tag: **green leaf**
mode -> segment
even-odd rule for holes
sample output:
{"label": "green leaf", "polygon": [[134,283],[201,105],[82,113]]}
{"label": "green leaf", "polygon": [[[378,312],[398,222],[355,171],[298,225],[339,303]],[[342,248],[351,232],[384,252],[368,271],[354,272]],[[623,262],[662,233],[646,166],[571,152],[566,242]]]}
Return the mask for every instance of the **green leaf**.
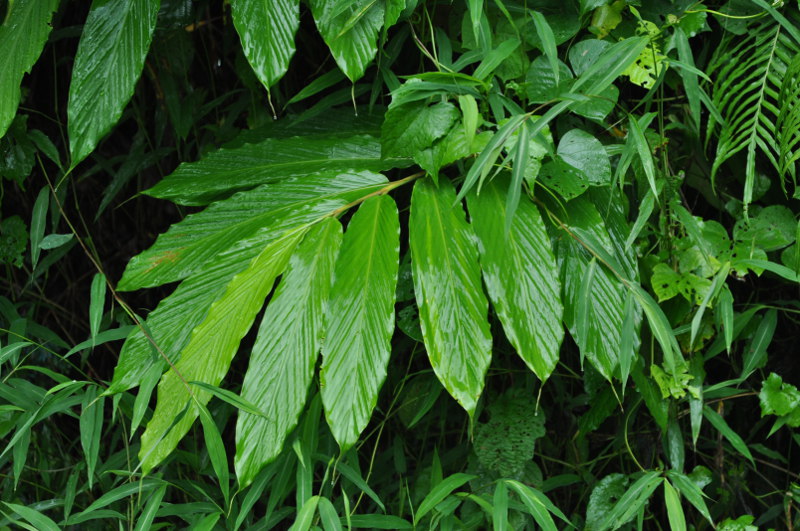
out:
{"label": "green leaf", "polygon": [[532,61],[526,75],[526,95],[531,103],[546,103],[556,99],[564,92],[568,90],[573,79],[573,75],[568,66],[557,59],[558,74],[556,75],[549,60],[541,56]]}
{"label": "green leaf", "polygon": [[447,133],[458,118],[458,109],[450,103],[442,102],[429,106],[423,102],[414,102],[406,104],[391,106],[386,113],[381,133],[382,154],[384,158],[393,157],[414,157],[418,152],[431,146],[434,141]]}
{"label": "green leaf", "polygon": [[133,94],[136,83],[141,73],[155,26],[160,0],[94,0],[81,36],[72,73],[67,110],[71,158],[71,167],[75,166],[93,151],[100,140],[119,119],[124,108]]}
{"label": "green leaf", "polygon": [[186,414],[173,428],[172,423],[191,400],[205,405],[211,397],[210,392],[194,389],[190,390],[186,382],[195,380],[218,385],[227,372],[233,356],[270,290],[276,277],[281,274],[292,253],[307,229],[303,227],[289,232],[269,245],[253,259],[245,270],[234,276],[221,298],[212,304],[205,319],[193,330],[191,339],[183,351],[180,359],[169,372],[164,375],[159,385],[156,409],[141,439],[141,448],[139,454],[145,474],[170,454],[191,426],[198,413],[191,403]]}
{"label": "green leaf", "polygon": [[433,487],[429,493],[425,497],[419,507],[418,507],[414,516],[414,524],[417,525],[422,519],[426,515],[455,490],[470,481],[476,478],[477,476],[461,473],[456,473],[446,478]]}
{"label": "green leaf", "polygon": [[43,250],[51,250],[62,246],[69,242],[73,237],[72,232],[67,234],[50,234],[44,237],[39,243],[39,248]]}
{"label": "green leaf", "polygon": [[114,488],[104,493],[94,501],[83,511],[74,515],[67,520],[66,525],[72,525],[71,522],[76,521],[83,521],[85,517],[107,506],[116,501],[135,495],[140,495],[164,484],[163,480],[148,478],[138,481],[124,484]]}
{"label": "green leaf", "polygon": [[469,211],[477,238],[484,281],[491,301],[502,323],[507,337],[525,363],[542,381],[546,381],[554,369],[559,359],[559,349],[563,336],[562,318],[563,312],[560,296],[560,281],[558,277],[558,266],[553,255],[549,236],[537,207],[525,197],[520,204],[507,234],[505,228],[509,222],[506,208],[505,191],[507,180],[497,178],[486,185],[480,195],[470,194],[468,198]]}
{"label": "green leaf", "polygon": [[594,186],[604,186],[610,184],[612,174],[608,155],[600,141],[589,133],[580,129],[572,129],[562,136],[557,149],[557,154],[563,161],[582,172],[590,184]]}
{"label": "green leaf", "polygon": [[367,0],[359,0],[352,2],[337,2],[333,0],[310,0],[309,4],[318,29],[339,67],[352,82],[359,80],[363,75],[367,67],[372,61],[377,51],[378,30],[383,26],[385,14],[385,5],[383,1]]}
{"label": "green leaf", "polygon": [[284,75],[295,52],[294,38],[300,23],[299,0],[264,0],[260,1],[244,0],[233,0],[231,4],[234,25],[240,37],[244,53],[261,83],[268,89]]}
{"label": "green leaf", "polygon": [[[582,281],[592,258],[577,241],[568,236],[561,239],[557,249],[557,254],[561,269],[564,307],[564,321],[580,348],[581,352],[604,377],[610,381],[617,365],[625,313],[626,288],[606,267],[598,267],[593,277],[591,290],[586,291],[582,302],[586,317],[580,321],[585,327],[579,326],[578,311]],[[580,240],[585,243],[590,237],[595,243],[594,247],[609,253],[614,247],[601,217],[592,203],[582,198],[571,201],[569,229]]]}
{"label": "green leaf", "polygon": [[701,486],[697,485],[690,477],[676,471],[670,470],[667,475],[678,490],[708,521],[709,523],[714,524],[708,508],[705,502]]}
{"label": "green leaf", "polygon": [[50,23],[52,15],[59,5],[59,0],[17,0],[6,3],[8,11],[0,27],[0,48],[3,52],[4,59],[0,64],[0,139],[4,136],[15,116],[20,99],[20,86],[24,75],[30,72],[41,52],[52,28]]}
{"label": "green leaf", "polygon": [[87,389],[82,402],[82,408],[79,425],[80,425],[80,440],[87,464],[87,475],[90,489],[93,483],[94,471],[98,458],[103,425],[104,401],[103,397],[98,395],[97,387],[92,386]]}
{"label": "green leaf", "polygon": [[292,531],[308,531],[311,527],[320,497],[321,496],[312,496],[306,501],[297,513],[297,516],[295,521],[289,529]]}
{"label": "green leaf", "polygon": [[338,515],[334,506],[328,498],[320,497],[317,508],[324,531],[340,531],[343,529]]}
{"label": "green leaf", "polygon": [[212,204],[202,212],[188,216],[161,235],[153,246],[130,260],[117,289],[128,291],[180,280],[207,268],[209,262],[229,248],[255,247],[280,235],[283,231],[299,225],[312,222],[363,195],[373,192],[388,182],[384,176],[366,171],[345,173],[329,172],[288,179],[274,184],[264,185],[253,190],[239,193],[228,199]]}
{"label": "green leaf", "polygon": [[656,180],[655,166],[651,149],[647,141],[640,122],[649,121],[647,114],[638,119],[632,116],[629,118],[629,138],[636,151],[639,156],[643,169],[654,198],[658,201],[658,190]]}
{"label": "green leaf", "polygon": [[94,340],[98,334],[103,314],[106,289],[106,277],[101,272],[94,275],[90,291],[90,300],[89,317],[91,338]]}
{"label": "green leaf", "polygon": [[557,529],[549,513],[551,513],[559,518],[571,526],[570,522],[562,512],[541,492],[515,480],[509,480],[507,479],[503,481],[513,490],[518,494],[539,526],[545,529]]}
{"label": "green leaf", "polygon": [[586,510],[586,530],[597,530],[606,516],[614,507],[618,501],[625,493],[625,488],[628,484],[629,478],[623,474],[617,473],[612,473],[604,477],[595,484],[592,490]]}
{"label": "green leaf", "polygon": [[323,336],[323,311],[333,280],[334,265],[342,238],[341,225],[332,217],[311,228],[290,259],[287,269],[270,302],[261,323],[242,388],[242,397],[263,408],[266,418],[240,411],[237,426],[237,451],[235,463],[239,485],[246,486],[251,482],[262,467],[280,454],[285,438],[294,427],[304,406]]}
{"label": "green leaf", "polygon": [[161,502],[166,492],[167,485],[162,485],[156,492],[152,494],[148,500],[146,505],[138,519],[134,531],[147,531],[151,529],[152,523],[158,511],[161,507]]}
{"label": "green leaf", "polygon": [[392,198],[382,194],[364,202],[349,223],[336,264],[335,280],[326,309],[325,320],[325,338],[320,379],[321,394],[327,420],[333,434],[343,452],[354,444],[367,424],[377,401],[377,394],[385,378],[391,350],[390,341],[394,331],[394,307],[399,261],[399,237],[400,231],[397,208]]}
{"label": "green leaf", "polygon": [[753,458],[746,443],[743,440],[736,432],[732,430],[722,416],[707,406],[706,405],[703,409],[704,417],[717,429],[740,454],[744,456],[755,466]]}
{"label": "green leaf", "polygon": [[[189,339],[191,331],[204,319],[212,303],[220,297],[235,274],[242,271],[266,244],[274,241],[288,230],[315,222],[354,201],[385,186],[387,178],[370,172],[352,174],[316,176],[269,185],[212,206],[204,212],[188,217],[160,238],[152,248],[133,260],[120,283],[121,289],[132,289],[147,285],[158,285],[167,278],[177,279],[185,276],[181,269],[190,266],[192,274],[149,315],[145,327],[156,345],[174,362]],[[141,328],[130,336],[123,347],[108,393],[116,393],[136,385],[154,363],[164,363]],[[194,260],[182,263],[158,258],[171,256],[178,252],[185,252]],[[236,242],[232,235],[242,238],[244,229],[254,230],[251,237]],[[206,253],[206,247],[217,247],[217,255]],[[248,216],[254,216],[256,223],[251,225]]]}
{"label": "green leaf", "polygon": [[230,489],[228,462],[227,457],[221,435],[215,422],[208,409],[202,404],[197,404],[196,407],[201,422],[208,455],[210,460],[226,504],[226,506],[229,502],[229,487]]}
{"label": "green leaf", "polygon": [[554,78],[555,84],[558,85],[560,76],[560,69],[555,39],[553,32],[544,15],[537,11],[531,11],[530,13],[533,19],[536,30],[542,45],[542,50],[550,65]]}
{"label": "green leaf", "polygon": [[641,476],[625,493],[617,502],[611,511],[606,514],[597,531],[604,531],[607,529],[617,529],[632,519],[635,515],[644,505],[654,491],[662,481],[658,471],[650,471]]}
{"label": "green leaf", "polygon": [[361,529],[379,529],[396,530],[413,529],[412,524],[406,520],[392,515],[370,514],[356,514],[349,517],[352,528]]}
{"label": "green leaf", "polygon": [[674,531],[686,531],[686,521],[684,512],[681,503],[680,496],[674,487],[670,483],[668,479],[664,477],[663,482],[664,495],[670,529]]}
{"label": "green leaf", "polygon": [[61,528],[51,519],[37,510],[21,505],[7,502],[3,502],[7,507],[29,522],[34,525],[37,531],[57,531]]}
{"label": "green leaf", "polygon": [[488,304],[482,290],[475,238],[471,227],[467,224],[461,204],[457,203],[454,189],[448,180],[441,180],[438,188],[428,179],[416,182],[412,195],[409,232],[416,300],[420,314],[420,322],[429,358],[437,376],[447,390],[472,416],[483,388],[484,378],[490,362],[492,341],[487,318]]}
{"label": "green leaf", "polygon": [[769,414],[776,415],[789,426],[795,428],[800,426],[800,392],[795,386],[788,383],[784,383],[781,377],[772,372],[769,377],[762,382],[762,389],[759,394],[759,398],[762,417]]}
{"label": "green leaf", "polygon": [[255,144],[246,144],[236,148],[215,151],[200,161],[181,164],[176,171],[145,192],[149,195],[187,205],[204,205],[218,199],[230,196],[234,192],[295,177],[302,178],[325,172],[332,173],[349,173],[354,167],[361,171],[377,171],[410,165],[411,160],[396,158],[381,159],[380,142],[370,135],[345,136],[325,134],[283,138],[269,138]]}
{"label": "green leaf", "polygon": [[505,482],[503,481],[498,481],[495,488],[492,500],[493,511],[492,512],[492,519],[493,529],[497,531],[508,531],[508,494]]}

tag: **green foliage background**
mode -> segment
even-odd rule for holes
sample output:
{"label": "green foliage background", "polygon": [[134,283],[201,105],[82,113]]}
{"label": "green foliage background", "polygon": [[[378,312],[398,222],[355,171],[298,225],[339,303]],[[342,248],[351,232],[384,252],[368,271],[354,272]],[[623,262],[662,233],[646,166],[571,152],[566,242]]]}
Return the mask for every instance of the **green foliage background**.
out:
{"label": "green foliage background", "polygon": [[52,0],[0,1],[0,268],[0,501],[0,528],[377,529],[793,529],[797,525],[800,376],[795,358],[800,252],[796,180],[800,146],[800,16],[796,2],[655,0],[273,0],[95,0],[90,4]]}

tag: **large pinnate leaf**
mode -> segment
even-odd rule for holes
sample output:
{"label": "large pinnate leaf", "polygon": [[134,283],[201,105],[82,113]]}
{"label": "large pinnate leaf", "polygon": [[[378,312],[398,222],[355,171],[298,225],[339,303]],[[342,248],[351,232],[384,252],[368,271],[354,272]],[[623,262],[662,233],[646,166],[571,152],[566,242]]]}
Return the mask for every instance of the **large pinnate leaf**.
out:
{"label": "large pinnate leaf", "polygon": [[119,289],[128,291],[180,280],[206,267],[209,260],[234,245],[241,247],[251,243],[262,244],[265,232],[278,235],[280,229],[310,222],[342,206],[342,193],[351,201],[387,183],[385,176],[367,171],[342,173],[330,171],[291,178],[236,194],[230,198],[214,203],[200,213],[188,216],[161,235],[153,246],[130,261],[119,284]]}
{"label": "large pinnate leaf", "polygon": [[147,191],[149,195],[187,205],[204,205],[229,195],[234,192],[293,177],[302,177],[317,172],[342,172],[354,169],[376,171],[410,165],[411,160],[394,158],[382,159],[380,141],[369,135],[358,135],[347,137],[336,135],[309,135],[289,138],[269,138],[257,144],[248,144],[232,149],[219,149],[200,161],[180,165],[177,170]]}
{"label": "large pinnate leaf", "polygon": [[[193,330],[190,341],[182,353],[180,360],[163,376],[159,385],[156,409],[141,438],[141,446],[139,454],[145,474],[170,454],[190,428],[199,413],[193,402],[205,405],[211,399],[211,394],[197,387],[190,387],[188,382],[198,381],[217,386],[227,372],[241,340],[249,329],[278,275],[282,273],[293,251],[308,229],[303,227],[289,232],[263,249],[244,271],[233,277],[221,298],[213,303],[202,323]],[[188,409],[179,421],[175,421],[188,404]]]}
{"label": "large pinnate leaf", "polygon": [[368,422],[377,401],[377,394],[385,378],[391,349],[390,342],[394,329],[394,307],[399,259],[399,224],[397,207],[391,197],[383,195],[366,200],[350,221],[336,265],[335,280],[325,314],[326,329],[320,378],[321,394],[327,420],[333,434],[342,449],[346,450],[355,443]]}
{"label": "large pinnate leaf", "polygon": [[52,28],[49,22],[58,5],[58,0],[16,0],[8,4],[8,12],[0,28],[0,48],[3,54],[3,59],[0,63],[0,137],[3,137],[14,118],[20,99],[20,85],[24,74],[29,72],[38,58]]}
{"label": "large pinnate leaf", "polygon": [[487,317],[488,303],[482,289],[478,253],[472,228],[466,221],[463,209],[456,201],[455,190],[448,180],[442,180],[437,188],[431,180],[426,179],[416,183],[412,194],[409,233],[415,291],[424,341],[431,363],[437,376],[451,395],[472,415],[483,388],[485,375],[491,360],[492,341]]}
{"label": "large pinnate leaf", "polygon": [[342,239],[341,225],[332,217],[311,228],[291,258],[282,279],[265,312],[250,359],[241,394],[245,399],[258,406],[266,418],[240,411],[236,431],[237,450],[235,464],[240,486],[250,484],[262,467],[278,456],[288,433],[293,429],[304,406],[308,388],[312,380],[323,333],[323,313],[333,279],[335,261]]}
{"label": "large pinnate leaf", "polygon": [[[582,353],[608,381],[613,377],[618,362],[625,311],[626,288],[608,269],[591,260],[591,256],[579,242],[566,235],[560,242],[558,253],[563,285],[564,321]],[[578,236],[588,233],[593,239],[601,244],[609,254],[614,255],[615,251],[602,218],[592,203],[582,198],[571,201],[569,225],[571,233]],[[587,275],[589,267],[595,269]]]}
{"label": "large pinnate leaf", "polygon": [[[718,133],[718,140],[716,154],[711,173],[712,181],[723,163],[741,151],[746,149],[744,202],[748,205],[752,200],[756,176],[756,152],[763,154],[784,177],[788,167],[780,162],[793,158],[796,145],[780,141],[781,130],[776,126],[780,113],[790,106],[797,106],[798,94],[781,93],[781,88],[793,57],[800,53],[800,43],[793,39],[783,27],[772,19],[767,19],[751,28],[743,37],[729,41],[727,46],[720,47],[707,73],[715,81],[712,90],[712,102],[725,122],[721,124],[710,114],[707,134]],[[781,96],[788,96],[789,100],[782,100]]]}
{"label": "large pinnate leaf", "polygon": [[95,0],[88,16],[78,48],[73,69],[67,110],[72,166],[76,165],[94,150],[99,141],[119,119],[125,106],[130,99],[142,70],[155,26],[161,0]]}
{"label": "large pinnate leaf", "polygon": [[531,370],[544,382],[557,365],[560,343],[563,338],[561,290],[558,267],[552,251],[550,240],[538,209],[532,202],[522,199],[507,231],[506,192],[509,180],[496,178],[485,186],[480,195],[470,194],[468,198],[469,211],[478,241],[483,276],[489,296],[510,342]]}
{"label": "large pinnate leaf", "polygon": [[[344,2],[340,0],[310,0],[312,13],[320,33],[328,46],[338,66],[353,83],[361,78],[377,51],[377,42],[378,32],[385,22],[385,0],[358,0],[350,2]],[[396,11],[393,7],[392,12]]]}
{"label": "large pinnate leaf", "polygon": [[258,78],[268,89],[284,75],[295,52],[294,38],[299,25],[299,0],[235,0],[231,3],[234,24],[241,40],[244,53]]}
{"label": "large pinnate leaf", "polygon": [[[263,247],[298,226],[306,226],[364,196],[377,190],[387,182],[385,176],[368,172],[315,175],[257,188],[212,205],[206,211],[189,216],[162,235],[153,247],[132,260],[120,283],[120,289],[135,289],[173,281],[191,275],[149,315],[146,323],[154,341],[166,356],[175,362],[188,341],[192,330],[204,319],[212,303],[221,296],[232,277],[244,269]],[[136,385],[154,363],[163,363],[142,330],[138,330],[128,338],[123,348],[108,393],[120,392]],[[203,252],[205,246],[215,248],[216,255]],[[179,257],[184,258],[174,261],[158,257]]]}

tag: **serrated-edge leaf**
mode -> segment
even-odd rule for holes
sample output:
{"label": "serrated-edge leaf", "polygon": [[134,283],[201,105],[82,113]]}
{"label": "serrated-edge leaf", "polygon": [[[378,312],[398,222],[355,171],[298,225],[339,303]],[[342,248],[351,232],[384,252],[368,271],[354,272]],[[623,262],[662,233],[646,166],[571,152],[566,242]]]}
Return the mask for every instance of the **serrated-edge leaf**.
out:
{"label": "serrated-edge leaf", "polygon": [[75,166],[93,151],[99,141],[119,119],[125,106],[133,94],[136,83],[141,73],[156,23],[161,0],[103,0],[93,2],[78,47],[72,72],[67,110],[71,157],[71,166]]}
{"label": "serrated-edge leaf", "polygon": [[235,0],[231,2],[233,22],[241,40],[244,53],[259,80],[268,89],[284,75],[295,52],[294,38],[298,28],[300,15],[299,0]]}
{"label": "serrated-edge leaf", "polygon": [[279,455],[285,438],[295,425],[304,405],[308,388],[311,383],[323,335],[323,311],[333,280],[334,263],[342,240],[342,226],[332,217],[311,228],[292,256],[281,281],[271,299],[260,325],[256,341],[251,353],[249,367],[243,382],[242,397],[263,410],[266,417],[259,417],[240,410],[236,430],[237,450],[235,464],[239,485],[249,485],[261,468]]}
{"label": "serrated-edge leaf", "polygon": [[30,72],[41,52],[52,28],[50,20],[58,5],[58,0],[16,0],[8,3],[8,11],[0,27],[0,50],[3,50],[4,59],[0,66],[0,139],[4,136],[15,116],[20,99],[20,85],[25,74]]}
{"label": "serrated-edge leaf", "polygon": [[[225,375],[242,339],[248,330],[271,288],[276,277],[281,274],[292,253],[306,231],[307,226],[289,232],[265,248],[249,265],[247,269],[234,276],[226,288],[223,296],[212,304],[205,319],[193,330],[191,338],[173,369],[164,375],[159,385],[156,409],[141,438],[140,459],[145,474],[169,455],[192,425],[198,413],[189,401],[196,401],[201,404],[206,404],[212,395],[206,391],[194,389],[191,396],[187,381],[198,380],[217,386]],[[185,407],[188,402],[190,406],[186,414],[173,428],[173,421]]]}
{"label": "serrated-edge leaf", "polygon": [[349,223],[336,264],[335,279],[325,311],[325,338],[322,350],[322,365],[320,375],[321,395],[328,424],[343,452],[355,443],[368,422],[377,401],[377,394],[385,378],[391,349],[390,341],[394,331],[394,308],[399,261],[399,224],[397,207],[391,196],[381,195],[369,199],[362,204]]}
{"label": "serrated-edge leaf", "polygon": [[440,181],[438,189],[429,179],[416,182],[412,194],[409,233],[416,301],[419,309],[421,328],[429,359],[437,376],[451,395],[465,408],[469,415],[473,415],[483,388],[485,374],[491,359],[492,340],[487,319],[488,303],[482,289],[475,237],[471,227],[467,224],[461,204],[456,201],[455,191],[447,179]]}
{"label": "serrated-edge leaf", "polygon": [[484,281],[490,298],[509,340],[525,363],[542,381],[546,381],[554,369],[559,358],[559,348],[563,338],[561,290],[557,263],[553,254],[549,237],[538,209],[534,204],[525,198],[519,205],[509,231],[505,232],[509,214],[505,208],[506,202],[503,197],[506,180],[494,179],[477,197],[474,193],[467,196],[470,215],[477,239]]}

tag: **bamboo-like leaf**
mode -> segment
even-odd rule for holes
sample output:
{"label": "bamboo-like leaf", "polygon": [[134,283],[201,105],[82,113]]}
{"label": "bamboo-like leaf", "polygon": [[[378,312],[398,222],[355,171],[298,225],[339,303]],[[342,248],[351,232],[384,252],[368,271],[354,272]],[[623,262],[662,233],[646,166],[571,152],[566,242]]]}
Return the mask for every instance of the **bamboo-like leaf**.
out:
{"label": "bamboo-like leaf", "polygon": [[325,314],[325,339],[322,352],[323,358],[320,376],[321,395],[327,420],[333,434],[344,452],[355,443],[368,422],[377,401],[378,391],[385,378],[391,349],[390,342],[394,329],[394,305],[399,262],[399,224],[397,208],[392,197],[382,195],[366,200],[350,221],[336,265],[334,282]]}
{"label": "bamboo-like leaf", "polygon": [[728,441],[739,453],[745,457],[755,466],[753,458],[746,443],[727,423],[722,416],[706,405],[703,409],[703,415]]}
{"label": "bamboo-like leaf", "polygon": [[100,442],[103,426],[103,413],[104,399],[102,396],[98,397],[97,387],[90,387],[86,392],[82,404],[82,409],[80,419],[80,442],[84,452],[87,465],[87,473],[89,486],[92,487],[94,476],[94,470],[97,463],[100,447]]}
{"label": "bamboo-like leaf", "polygon": [[[204,319],[212,303],[220,297],[235,274],[242,271],[264,246],[277,239],[288,230],[311,223],[384,186],[386,182],[385,177],[367,172],[337,176],[329,175],[320,181],[310,176],[307,182],[295,182],[270,185],[282,191],[273,195],[269,186],[227,200],[225,205],[212,205],[218,216],[202,213],[188,217],[163,236],[163,245],[158,242],[146,253],[169,256],[173,249],[180,251],[184,240],[189,251],[198,245],[196,256],[203,259],[194,264],[201,268],[187,279],[148,316],[146,327],[155,343],[174,363],[188,341],[192,330]],[[116,393],[137,385],[153,364],[164,363],[140,328],[130,336],[123,347],[108,393]],[[130,283],[124,277],[120,284],[125,289],[147,285],[143,279],[149,278],[156,284],[170,275],[174,278],[174,271],[166,271],[164,278],[152,277],[154,263],[146,259],[131,267]],[[247,225],[247,215],[262,215],[262,225],[252,237],[237,242],[233,240],[225,241],[229,234],[240,233],[230,227],[239,224]],[[214,243],[234,246],[216,255],[205,255],[202,246]],[[154,259],[156,266],[170,268],[180,264]],[[211,236],[216,230],[222,230],[222,240]],[[264,206],[273,213],[261,211]],[[179,226],[187,223],[185,231]]]}
{"label": "bamboo-like leaf", "polygon": [[94,0],[84,28],[75,58],[67,108],[70,146],[73,167],[93,151],[100,140],[118,120],[131,97],[142,70],[155,26],[161,0]]}
{"label": "bamboo-like leaf", "polygon": [[7,4],[8,12],[0,25],[0,50],[3,50],[3,60],[0,64],[0,139],[4,136],[15,116],[20,99],[20,85],[25,74],[30,72],[38,58],[52,28],[50,21],[53,13],[57,8],[59,0],[16,0]]}
{"label": "bamboo-like leaf", "polygon": [[269,292],[276,277],[281,274],[293,251],[307,229],[303,227],[289,232],[266,247],[248,266],[246,270],[234,276],[221,298],[212,304],[204,320],[192,333],[192,337],[174,368],[164,375],[159,385],[156,409],[141,439],[140,457],[143,471],[147,473],[170,453],[189,429],[199,412],[190,402],[186,415],[172,428],[173,421],[192,399],[203,405],[211,398],[211,394],[197,388],[192,389],[193,397],[186,382],[195,380],[218,385],[227,372],[231,361],[237,350],[241,339],[246,333]]}
{"label": "bamboo-like leaf", "polygon": [[418,508],[414,516],[414,523],[418,525],[418,522],[456,489],[468,482],[476,478],[477,476],[461,473],[455,473],[436,484],[426,496]]}
{"label": "bamboo-like leaf", "polygon": [[676,531],[686,531],[686,524],[685,515],[681,504],[680,497],[676,489],[672,486],[667,478],[663,478],[663,483],[664,495],[668,518],[671,530]]}
{"label": "bamboo-like leaf", "polygon": [[240,486],[248,486],[263,466],[279,455],[285,438],[294,427],[305,404],[308,388],[312,380],[323,332],[323,311],[333,279],[334,264],[341,242],[341,225],[332,217],[311,228],[290,260],[287,269],[270,302],[261,323],[242,388],[242,397],[263,410],[266,418],[240,411],[236,429],[237,449],[235,465]]}
{"label": "bamboo-like leaf", "polygon": [[555,84],[559,85],[559,70],[560,70],[554,34],[544,15],[537,11],[531,11],[531,15],[533,19],[536,30],[542,45],[542,50],[549,63],[555,80]]}
{"label": "bamboo-like leaf", "polygon": [[429,358],[437,376],[451,395],[472,415],[483,388],[485,374],[491,359],[491,336],[487,320],[488,304],[482,290],[478,257],[472,229],[466,221],[462,207],[456,200],[455,192],[448,180],[441,180],[437,189],[429,179],[416,182],[412,195],[409,234],[415,291],[423,336]]}
{"label": "bamboo-like leaf", "polygon": [[180,165],[177,170],[145,192],[149,195],[187,205],[204,205],[238,191],[294,177],[303,177],[322,172],[334,172],[345,173],[355,168],[359,170],[378,171],[411,165],[411,159],[393,158],[381,158],[381,148],[379,140],[367,134],[346,137],[332,134],[321,134],[279,138],[269,138],[255,144],[245,144],[237,148],[217,150],[199,161]]}
{"label": "bamboo-like leaf", "polygon": [[509,215],[506,209],[505,190],[508,179],[497,178],[486,186],[480,195],[470,194],[468,198],[469,211],[477,238],[484,281],[490,298],[511,343],[528,366],[542,381],[546,381],[557,364],[563,333],[562,321],[563,309],[561,302],[558,269],[551,247],[550,240],[537,207],[527,198],[521,200],[508,232],[505,231]]}
{"label": "bamboo-like leaf", "polygon": [[597,531],[604,531],[607,529],[617,529],[632,519],[636,513],[643,507],[653,492],[661,482],[660,473],[656,471],[651,471],[646,473],[635,482],[625,493],[608,513],[599,526]]}
{"label": "bamboo-like leaf", "polygon": [[244,53],[259,80],[268,89],[284,75],[295,52],[294,38],[299,26],[299,0],[235,0],[231,2],[233,22],[241,40]]}
{"label": "bamboo-like leaf", "polygon": [[[561,268],[564,308],[564,321],[583,354],[607,380],[611,380],[617,365],[625,313],[626,288],[606,267],[597,267],[592,279],[592,289],[586,291],[580,304],[581,285],[592,256],[584,250],[582,244],[566,236],[560,241],[557,254]],[[613,254],[613,246],[603,221],[593,204],[579,197],[571,202],[569,228],[582,242],[591,236],[595,243],[594,247],[604,248],[606,253]],[[585,319],[579,319],[579,305],[583,308]],[[586,325],[579,327],[579,321]]]}
{"label": "bamboo-like leaf", "polygon": [[367,67],[372,61],[377,51],[378,30],[383,26],[385,15],[385,5],[384,1],[360,0],[352,2],[337,2],[333,0],[310,0],[310,7],[317,26],[339,67],[351,81],[355,82],[362,77]]}

